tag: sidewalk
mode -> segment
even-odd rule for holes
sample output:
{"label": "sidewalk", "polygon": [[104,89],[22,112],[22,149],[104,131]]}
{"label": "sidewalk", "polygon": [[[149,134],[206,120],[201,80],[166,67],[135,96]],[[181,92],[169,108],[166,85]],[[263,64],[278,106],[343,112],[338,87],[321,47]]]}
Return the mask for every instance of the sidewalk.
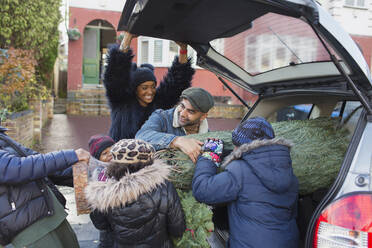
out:
{"label": "sidewalk", "polygon": [[[42,153],[64,149],[74,149],[81,148],[88,149],[88,141],[91,136],[98,133],[108,133],[110,122],[110,117],[104,117],[74,116],[68,116],[64,114],[55,114],[53,119],[43,131],[43,141],[40,148]],[[99,234],[91,222],[88,215],[81,215],[77,216],[76,211],[74,192],[72,188],[66,187],[59,187],[61,191],[65,196],[67,200],[68,215],[67,219],[71,224],[77,235],[81,248],[92,248],[97,246]],[[236,119],[209,119],[210,131],[223,130],[232,130],[240,121]]]}

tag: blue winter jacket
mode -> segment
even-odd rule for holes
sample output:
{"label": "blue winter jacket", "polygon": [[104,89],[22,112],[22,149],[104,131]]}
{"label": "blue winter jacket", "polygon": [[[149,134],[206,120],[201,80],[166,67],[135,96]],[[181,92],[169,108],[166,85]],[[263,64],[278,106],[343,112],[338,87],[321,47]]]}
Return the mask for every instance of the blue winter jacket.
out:
{"label": "blue winter jacket", "polygon": [[177,127],[177,128],[173,126],[173,115],[175,110],[175,106],[174,108],[166,110],[158,109],[153,112],[149,118],[137,133],[135,137],[137,139],[141,139],[145,141],[150,143],[156,149],[154,150],[159,150],[168,148],[171,142],[178,136],[186,136],[184,129],[181,127]]}
{"label": "blue winter jacket", "polygon": [[[53,191],[57,190],[54,185],[50,183],[47,176],[52,176],[57,177],[56,173],[65,177],[72,177],[71,170],[64,170],[78,161],[76,153],[72,150],[68,150],[43,154],[38,154],[30,149],[24,147],[9,138],[9,137],[3,133],[7,130],[0,126],[0,224],[0,245],[7,245],[17,234],[35,222],[43,217],[53,215],[54,211],[50,197],[47,189],[48,185]],[[19,149],[27,157],[22,157],[15,149]]]}
{"label": "blue winter jacket", "polygon": [[256,140],[248,144],[244,144],[230,154],[224,162],[225,170],[217,175],[217,169],[212,161],[204,157],[198,159],[192,184],[193,194],[197,200],[208,204],[228,203],[229,229],[229,247],[236,248],[254,247],[287,248],[298,248],[298,230],[296,225],[298,182],[292,170],[289,143],[282,139],[274,139],[272,140]]}

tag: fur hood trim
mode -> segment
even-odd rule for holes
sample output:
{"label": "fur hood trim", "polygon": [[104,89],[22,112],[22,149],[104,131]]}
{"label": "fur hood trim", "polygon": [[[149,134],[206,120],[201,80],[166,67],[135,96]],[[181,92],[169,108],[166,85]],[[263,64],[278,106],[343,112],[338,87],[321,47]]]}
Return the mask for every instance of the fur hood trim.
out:
{"label": "fur hood trim", "polygon": [[293,143],[283,138],[273,138],[275,139],[263,140],[255,140],[249,143],[244,144],[240,146],[228,155],[223,161],[221,166],[224,170],[228,164],[234,160],[236,160],[242,158],[243,153],[245,153],[255,149],[263,146],[276,145],[282,145],[286,146],[290,148],[293,146]]}
{"label": "fur hood trim", "polygon": [[126,205],[137,200],[140,195],[150,192],[160,185],[164,184],[170,173],[171,167],[167,165],[160,160],[155,160],[153,165],[144,168],[134,173],[129,174],[123,177],[118,181],[112,178],[105,182],[97,181],[89,182],[85,190],[85,195],[88,203],[93,210],[97,209],[101,212],[106,212],[111,208],[113,208]]}

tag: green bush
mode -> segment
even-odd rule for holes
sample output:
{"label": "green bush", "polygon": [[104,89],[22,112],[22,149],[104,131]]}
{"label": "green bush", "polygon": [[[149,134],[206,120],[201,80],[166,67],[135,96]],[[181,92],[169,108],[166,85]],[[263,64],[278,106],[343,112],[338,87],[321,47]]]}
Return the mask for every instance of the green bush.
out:
{"label": "green bush", "polygon": [[0,108],[3,110],[1,114],[1,119],[3,119],[9,114],[29,109],[28,102],[31,99],[37,99],[46,100],[50,95],[50,91],[43,85],[36,81],[35,70],[37,63],[33,55],[33,52],[19,49],[10,48],[10,50],[0,49]]}
{"label": "green bush", "polygon": [[29,0],[25,1],[15,0],[7,0],[1,2],[0,35],[0,48],[7,49],[11,47],[33,51],[38,64],[36,72],[38,76],[38,80],[41,80],[45,85],[49,85],[51,81],[51,74],[53,70],[53,66],[58,53],[57,49],[58,45],[59,35],[58,26],[61,20],[61,15],[59,9],[61,3],[60,0]]}

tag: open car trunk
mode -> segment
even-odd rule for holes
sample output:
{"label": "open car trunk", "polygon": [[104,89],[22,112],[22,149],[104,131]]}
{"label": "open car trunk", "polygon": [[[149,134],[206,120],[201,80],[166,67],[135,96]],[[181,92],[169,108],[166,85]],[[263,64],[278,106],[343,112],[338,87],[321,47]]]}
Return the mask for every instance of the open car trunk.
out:
{"label": "open car trunk", "polygon": [[[317,187],[316,191],[301,193],[299,194],[298,205],[297,222],[300,233],[300,247],[306,247],[305,242],[309,226],[312,218],[318,206],[329,192],[333,185],[341,168],[343,163],[350,163],[347,160],[347,154],[353,154],[356,149],[356,145],[353,140],[360,138],[361,133],[359,128],[360,122],[364,117],[362,105],[353,94],[345,95],[336,92],[325,94],[319,91],[309,92],[304,91],[293,94],[289,94],[279,96],[263,98],[259,100],[248,114],[250,117],[259,116],[263,116],[268,119],[273,126],[275,131],[277,127],[286,125],[293,126],[293,121],[309,123],[320,118],[327,118],[334,121],[334,126],[335,132],[339,132],[343,134],[347,131],[347,136],[344,140],[344,151],[337,153],[339,157],[336,163],[327,164],[334,166],[334,169],[329,175],[323,175],[331,180],[325,187]],[[297,136],[302,132],[306,132],[307,129],[297,130],[290,127],[289,131],[294,132],[288,137],[292,137],[292,142],[297,146],[301,146],[303,142],[302,147],[291,151],[292,161],[294,168],[298,168],[298,152],[305,146],[304,154],[310,151],[316,152],[319,151],[318,146],[326,147],[326,144],[321,144],[313,143],[313,149],[304,144],[318,139],[305,135]],[[229,233],[227,210],[226,206],[217,206],[213,208],[213,221],[215,225],[215,235],[219,241],[220,245],[225,244],[228,239]],[[328,153],[333,154],[328,158],[331,160],[335,158],[336,151],[332,149],[327,150],[325,147],[323,156]],[[333,144],[332,139],[337,137],[332,135],[328,137],[324,137],[324,143]],[[314,162],[314,168],[323,171],[316,158]],[[303,183],[303,173],[298,177],[300,184]],[[305,175],[308,177],[316,176],[315,173],[310,172]],[[314,125],[314,128],[322,129],[322,127]],[[306,165],[312,163],[305,161]]]}
{"label": "open car trunk", "polygon": [[[234,4],[221,0],[214,1],[210,0],[202,1],[165,0],[160,3],[153,0],[127,0],[119,24],[119,30],[125,30],[135,34],[185,42],[191,45],[198,53],[198,64],[228,79],[241,87],[261,95],[268,89],[273,90],[300,85],[304,88],[326,87],[337,78],[340,82],[345,78],[333,62],[331,54],[335,56],[347,74],[351,76],[358,89],[365,93],[372,89],[368,66],[356,44],[350,37],[318,4],[310,0],[288,1],[257,1],[237,0]],[[266,58],[262,51],[254,50],[259,42],[267,43],[270,49],[275,49],[276,55],[270,53]],[[216,49],[215,43],[223,38],[225,44],[222,50]],[[258,60],[262,62],[258,65],[252,65],[249,61]],[[344,87],[341,83],[338,88]]]}
{"label": "open car trunk", "polygon": [[[202,67],[259,96],[258,100],[245,117],[263,116],[273,123],[299,118],[303,120],[325,117],[335,118],[350,131],[347,150],[342,157],[343,161],[337,164],[340,172],[333,180],[334,184],[310,193],[299,196],[297,221],[301,233],[302,245],[306,247],[312,247],[312,237],[314,230],[308,228],[319,214],[318,204],[325,206],[330,201],[335,198],[345,179],[357,149],[367,122],[372,122],[372,111],[370,99],[372,92],[370,73],[368,66],[355,42],[317,2],[309,0],[239,0],[232,2],[220,0],[191,1],[179,0],[128,0],[125,5],[119,25],[119,30],[125,30],[138,35],[142,35],[188,43],[198,54],[197,64]],[[217,235],[223,244],[228,238],[226,209],[220,207],[214,210],[214,220]],[[357,172],[369,174],[369,167]]]}

